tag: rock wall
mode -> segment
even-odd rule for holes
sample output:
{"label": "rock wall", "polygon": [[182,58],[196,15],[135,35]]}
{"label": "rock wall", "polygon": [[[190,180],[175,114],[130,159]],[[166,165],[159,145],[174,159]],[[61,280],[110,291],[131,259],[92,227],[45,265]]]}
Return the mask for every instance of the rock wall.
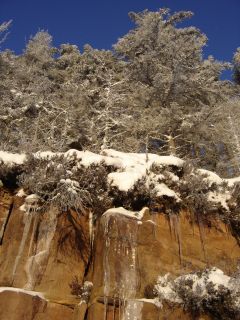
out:
{"label": "rock wall", "polygon": [[[213,266],[220,268],[226,273],[230,273],[236,270],[240,255],[240,251],[236,241],[224,224],[216,220],[211,227],[201,226],[192,222],[190,214],[182,213],[179,217],[175,215],[168,220],[164,214],[158,213],[150,214],[147,210],[141,222],[116,213],[107,217],[103,216],[97,228],[97,234],[95,243],[92,276],[94,284],[91,299],[91,305],[89,319],[105,319],[103,308],[108,302],[104,296],[108,297],[109,303],[105,312],[111,314],[114,304],[119,309],[125,309],[124,301],[130,299],[130,316],[125,315],[124,319],[146,319],[158,320],[161,313],[162,319],[168,314],[167,319],[176,319],[175,310],[172,317],[171,312],[157,308],[148,301],[140,301],[146,294],[148,287],[156,283],[158,276],[168,273],[177,276],[201,269]],[[134,309],[142,309],[142,318],[138,316],[133,318]],[[189,319],[185,313],[183,317],[178,315],[179,319]],[[120,313],[117,309],[116,314]]]}
{"label": "rock wall", "polygon": [[67,319],[73,319],[73,308],[71,308],[62,304],[50,302],[39,296],[29,292],[18,291],[12,291],[6,288],[3,292],[0,292],[0,320],[17,320],[21,319],[28,320],[43,320],[52,319],[56,320]]}
{"label": "rock wall", "polygon": [[[170,272],[174,277],[204,268],[214,266],[229,274],[235,271],[240,258],[240,248],[226,225],[219,221],[214,221],[208,226],[194,222],[190,214],[184,211],[179,215],[173,214],[168,218],[162,213],[150,213],[147,208],[142,219],[121,214],[118,210],[107,213],[97,220],[93,229],[87,216],[73,211],[60,212],[53,208],[44,213],[33,211],[24,212],[20,209],[24,202],[24,198],[14,195],[9,191],[1,188],[0,199],[0,320],[20,320],[24,319],[51,320],[65,319],[76,320],[128,320],[191,319],[190,315],[185,312],[178,306],[163,305],[162,307],[155,304],[149,292],[159,276]],[[93,283],[90,298],[85,300],[72,295],[69,285],[76,275],[81,286],[86,280]],[[90,233],[94,232],[93,246],[91,247]],[[203,315],[200,319],[209,319]]]}
{"label": "rock wall", "polygon": [[[89,262],[90,254],[90,242],[89,235],[88,218],[73,211],[65,213],[58,212],[53,208],[44,213],[34,212],[25,212],[21,210],[24,200],[23,198],[11,195],[7,190],[1,190],[0,223],[1,221],[0,229],[5,224],[5,228],[2,234],[2,242],[0,248],[0,287],[14,287],[43,293],[48,304],[57,303],[49,309],[70,309],[62,314],[73,314],[74,306],[79,302],[71,293],[69,285],[76,275],[82,284],[84,278],[85,272]],[[10,295],[15,297],[14,299],[18,305],[23,302],[22,308],[25,309],[25,303],[32,306],[28,308],[35,308],[35,301],[31,296],[29,297],[21,292],[12,292],[10,293],[5,291],[1,293],[1,301],[9,301],[9,311],[14,302],[7,298]],[[9,316],[3,314],[0,319],[26,319],[19,315],[19,318],[13,315]],[[56,319],[53,317],[40,315],[38,319]],[[58,311],[47,311],[47,314],[56,314]],[[65,319],[59,310],[59,314],[58,319]],[[2,304],[0,310],[5,309]],[[8,220],[6,226],[6,218],[8,215]],[[2,297],[6,294],[6,298]]]}

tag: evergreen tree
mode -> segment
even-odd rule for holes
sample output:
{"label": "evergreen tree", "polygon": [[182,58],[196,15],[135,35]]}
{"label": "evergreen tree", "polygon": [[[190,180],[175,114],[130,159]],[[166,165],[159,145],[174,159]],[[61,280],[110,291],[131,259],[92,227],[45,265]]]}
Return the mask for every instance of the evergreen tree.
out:
{"label": "evergreen tree", "polygon": [[[22,55],[16,55],[8,50],[0,52],[0,68],[1,74],[0,95],[0,126],[1,134],[0,141],[1,147],[13,151],[36,151],[41,150],[64,151],[70,148],[86,149],[98,152],[103,148],[113,148],[131,152],[153,152],[161,154],[170,154],[198,160],[205,168],[218,170],[226,175],[233,162],[236,169],[237,147],[231,141],[233,127],[237,127],[239,108],[231,106],[238,104],[238,86],[228,81],[221,80],[220,75],[225,68],[229,68],[230,64],[218,62],[211,57],[204,59],[203,50],[208,38],[196,27],[181,27],[180,23],[193,15],[190,11],[171,14],[169,9],[162,9],[156,12],[146,11],[129,14],[137,26],[116,43],[113,50],[97,50],[86,44],[82,54],[76,45],[64,44],[58,49],[52,46],[52,36],[42,30],[29,40]],[[234,80],[239,84],[239,49],[234,56]],[[10,23],[0,25],[0,35],[6,32]],[[230,118],[223,115],[230,113]]]}
{"label": "evergreen tree", "polygon": [[[179,12],[171,15],[169,9],[162,9],[157,12],[150,12],[146,10],[140,13],[131,13],[130,16],[136,24],[136,28],[132,30],[114,46],[116,53],[126,61],[126,72],[131,82],[140,87],[145,96],[145,104],[142,114],[147,110],[148,118],[155,134],[159,141],[159,147],[163,144],[167,153],[171,152],[186,157],[194,156],[201,151],[203,146],[211,140],[207,128],[207,118],[213,111],[216,105],[231,95],[232,89],[229,82],[220,80],[221,72],[231,65],[218,62],[211,57],[204,60],[202,52],[207,40],[206,36],[194,27],[179,28],[177,24],[192,16],[192,12]],[[153,151],[158,152],[157,147],[158,143],[154,143]],[[142,120],[146,123],[144,116]]]}
{"label": "evergreen tree", "polygon": [[233,61],[234,65],[234,72],[233,77],[235,82],[240,85],[240,48],[238,48],[236,54],[235,52]]}

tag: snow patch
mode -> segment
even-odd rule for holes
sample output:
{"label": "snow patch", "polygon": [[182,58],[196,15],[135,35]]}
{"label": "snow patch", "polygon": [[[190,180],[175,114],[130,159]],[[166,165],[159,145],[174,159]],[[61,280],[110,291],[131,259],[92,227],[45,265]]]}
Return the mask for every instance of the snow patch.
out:
{"label": "snow patch", "polygon": [[[170,274],[168,273],[163,276],[158,277],[157,283],[155,287],[155,289],[157,292],[159,297],[160,303],[165,300],[170,301],[175,303],[179,303],[183,302],[181,300],[178,296],[174,289],[174,286],[172,282],[170,281],[169,280]],[[161,306],[162,308],[162,303]]]}
{"label": "snow patch", "polygon": [[[166,181],[171,180],[173,185],[179,185],[179,177],[168,168],[171,167],[183,167],[184,161],[174,156],[160,156],[155,154],[135,153],[126,153],[110,149],[103,150],[100,155],[89,151],[80,151],[72,149],[64,153],[55,153],[48,151],[35,153],[33,156],[39,159],[50,160],[57,156],[63,156],[67,160],[76,160],[76,165],[81,166],[88,167],[92,165],[100,165],[102,162],[106,167],[111,167],[111,171],[108,175],[108,183],[110,187],[114,187],[123,192],[129,192],[138,186],[139,181],[143,183],[147,190],[151,189],[155,196],[161,198],[165,196],[173,199],[177,202],[181,201],[180,195],[167,185]],[[228,201],[231,195],[220,186],[225,181],[230,189],[235,186],[233,185],[240,182],[240,177],[236,177],[231,179],[223,179],[213,172],[203,169],[199,169],[194,173],[204,177],[210,188],[213,184],[219,186],[219,190],[209,192],[208,197],[209,201],[216,205],[220,205],[226,210],[228,210]],[[10,166],[21,165],[26,161],[26,154],[16,154],[0,151],[0,161]],[[79,192],[77,182],[69,179],[62,179],[60,182],[68,185],[66,190],[75,195]],[[154,165],[164,170],[164,174],[161,173],[155,174],[151,169]],[[68,172],[70,177],[71,172]]]}
{"label": "snow patch", "polygon": [[198,169],[197,172],[198,172],[202,175],[206,175],[205,180],[209,182],[210,186],[214,183],[219,184],[223,183],[224,179],[220,178],[217,174],[211,171],[203,169]]}
{"label": "snow patch", "polygon": [[143,217],[145,213],[148,209],[149,208],[144,207],[141,211],[137,212],[127,210],[122,207],[118,207],[120,208],[112,208],[107,210],[103,215],[103,216],[116,215],[121,215],[138,220],[142,220]]}
{"label": "snow patch", "polygon": [[[118,151],[111,149],[106,149],[102,151],[102,154],[107,156],[110,157],[117,158],[121,160],[128,166],[132,163],[134,166],[137,162],[141,164],[145,164],[146,162],[146,154],[144,153],[126,153]],[[154,163],[165,166],[173,166],[180,167],[183,165],[184,161],[181,159],[174,156],[161,156],[154,154],[148,153],[148,162],[151,166]]]}
{"label": "snow patch", "polygon": [[225,180],[231,188],[232,187],[233,187],[235,183],[240,183],[240,177],[234,177],[236,178],[226,179]]}
{"label": "snow patch", "polygon": [[35,158],[39,159],[48,160],[49,160],[54,157],[58,155],[60,155],[63,153],[56,153],[49,151],[44,151],[42,152],[37,152],[34,154]]}
{"label": "snow patch", "polygon": [[214,203],[219,204],[225,209],[228,211],[229,209],[228,204],[228,200],[230,200],[231,196],[229,192],[227,191],[225,192],[221,192],[223,193],[217,192],[209,192],[208,195],[208,199],[209,201]]}
{"label": "snow patch", "polygon": [[2,151],[0,151],[0,162],[2,162],[7,165],[11,166],[18,165],[22,165],[26,159],[26,155],[24,154],[18,154],[10,153]]}
{"label": "snow patch", "polygon": [[118,188],[118,190],[125,192],[127,192],[133,188],[137,181],[141,180],[144,176],[144,175],[145,174],[140,171],[135,171],[133,169],[131,173],[131,171],[125,172],[113,172],[108,175],[108,183],[112,186],[114,186]]}
{"label": "snow patch", "polygon": [[21,188],[17,193],[16,196],[20,197],[24,197],[27,196],[25,192],[24,193],[24,189]]}
{"label": "snow patch", "polygon": [[159,308],[162,306],[159,302],[159,299],[156,298],[154,299],[140,298],[142,299],[136,299],[136,300],[144,303],[148,303],[153,304]]}
{"label": "snow patch", "polygon": [[[23,211],[27,213],[27,215],[30,211],[34,211],[38,209],[40,198],[37,194],[31,194],[26,197],[25,200],[24,204],[19,207],[20,211]],[[23,194],[22,192],[19,194]],[[23,190],[22,188],[21,190]]]}
{"label": "snow patch", "polygon": [[157,185],[156,184],[155,191],[157,192],[157,196],[160,197],[165,196],[175,198],[177,202],[180,202],[181,200],[179,196],[172,190],[167,187],[166,184],[162,183],[161,183]]}

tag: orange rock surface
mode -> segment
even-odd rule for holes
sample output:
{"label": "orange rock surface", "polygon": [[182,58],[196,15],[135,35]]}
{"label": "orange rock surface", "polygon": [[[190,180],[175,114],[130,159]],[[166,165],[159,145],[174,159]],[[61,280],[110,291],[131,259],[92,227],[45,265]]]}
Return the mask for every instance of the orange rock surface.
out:
{"label": "orange rock surface", "polygon": [[[0,289],[0,320],[20,320],[24,319],[45,320],[59,320],[63,319],[76,320],[117,320],[124,319],[127,304],[131,310],[138,309],[137,320],[182,319],[192,319],[178,306],[172,307],[165,305],[161,309],[151,302],[139,299],[145,298],[149,288],[155,284],[159,275],[163,275],[169,272],[176,277],[180,275],[208,267],[215,266],[229,274],[235,271],[240,257],[240,248],[226,225],[218,220],[212,221],[211,225],[207,225],[193,223],[190,213],[183,212],[178,216],[173,214],[170,219],[161,213],[149,213],[147,209],[141,221],[120,214],[112,215],[108,217],[104,216],[96,221],[93,248],[90,244],[89,225],[88,217],[73,211],[59,213],[54,207],[45,213],[35,212],[26,213],[20,209],[25,199],[12,195],[9,191],[1,189],[0,196],[0,228],[1,232],[0,259],[0,287],[15,287],[42,293],[44,298],[28,294],[24,291],[18,292]],[[69,285],[72,281],[77,275],[80,286],[86,279],[94,284],[88,304],[79,304],[80,299],[72,295]],[[209,319],[203,315],[200,319]]]}

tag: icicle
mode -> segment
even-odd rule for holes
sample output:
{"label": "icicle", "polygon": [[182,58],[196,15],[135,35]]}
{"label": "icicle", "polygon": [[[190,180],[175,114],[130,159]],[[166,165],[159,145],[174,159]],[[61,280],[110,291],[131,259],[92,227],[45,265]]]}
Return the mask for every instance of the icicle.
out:
{"label": "icicle", "polygon": [[154,240],[158,241],[157,238],[157,230],[158,226],[157,215],[156,213],[153,213],[151,214],[152,220],[148,220],[148,222],[151,222],[153,226],[153,234]]}
{"label": "icicle", "polygon": [[104,320],[107,320],[108,303],[108,299],[110,288],[109,289],[110,281],[110,272],[108,256],[109,249],[110,243],[109,234],[109,217],[104,217],[105,220],[106,218],[104,225],[104,231],[105,247],[103,260],[104,278]]}
{"label": "icicle", "polygon": [[50,209],[50,210],[47,214],[47,219],[40,222],[39,229],[38,238],[36,246],[35,254],[29,257],[27,261],[25,266],[25,270],[27,275],[27,282],[24,287],[25,289],[29,290],[33,290],[38,280],[42,275],[48,259],[50,247],[52,240],[55,234],[57,223],[57,213],[54,209]]}
{"label": "icicle", "polygon": [[179,218],[176,214],[176,223],[177,239],[178,243],[179,253],[180,264],[182,264],[182,245],[181,230],[180,225]]}
{"label": "icicle", "polygon": [[171,239],[173,239],[173,235],[175,239],[174,227],[173,223],[172,214],[169,214],[168,217],[169,231],[170,231]]}
{"label": "icicle", "polygon": [[[13,208],[13,204],[12,202],[8,208],[6,208],[3,204],[2,209],[5,217],[1,219],[2,227],[1,225],[0,234],[0,245],[2,245],[5,231],[11,214]],[[1,179],[0,181],[0,188],[1,186]],[[6,211],[6,216],[5,214]],[[3,196],[4,198],[4,195]]]}
{"label": "icicle", "polygon": [[226,226],[229,237],[233,234],[232,226],[231,226],[230,222],[227,222]]}
{"label": "icicle", "polygon": [[113,320],[115,320],[115,311],[116,307],[115,302],[115,296],[113,299]]}
{"label": "icicle", "polygon": [[170,213],[169,218],[170,222],[170,226],[171,234],[173,231],[176,242],[177,240],[178,245],[178,249],[180,264],[182,264],[182,246],[181,235],[181,231],[180,226],[179,219],[178,215]]}
{"label": "icicle", "polygon": [[28,253],[28,257],[30,257],[30,255],[33,249],[33,245],[35,234],[36,236],[36,231],[39,220],[39,215],[37,214],[35,214],[33,219],[34,219],[33,223],[32,234],[30,241]]}
{"label": "icicle", "polygon": [[12,274],[12,281],[13,283],[14,279],[19,262],[20,258],[21,258],[26,241],[28,236],[32,220],[33,214],[35,213],[31,212],[29,207],[28,210],[25,214],[24,212],[24,220],[23,218],[24,224],[24,228],[22,237],[21,241],[16,258],[14,264]]}
{"label": "icicle", "polygon": [[142,301],[138,301],[134,299],[127,299],[124,308],[124,313],[122,318],[119,319],[123,320],[142,320],[142,313],[143,303]]}
{"label": "icicle", "polygon": [[201,244],[204,256],[204,259],[207,263],[207,259],[205,247],[205,240],[204,229],[202,224],[202,220],[199,213],[197,213],[197,219],[199,231]]}
{"label": "icicle", "polygon": [[191,212],[189,213],[190,219],[190,224],[192,228],[192,231],[194,237],[195,235],[195,216],[193,212]]}
{"label": "icicle", "polygon": [[[104,311],[104,320],[107,320],[108,299],[110,294],[114,294],[114,300],[117,296],[119,300],[118,312],[119,320],[141,320],[140,312],[137,309],[137,303],[132,301],[136,298],[136,292],[139,285],[137,273],[138,273],[137,266],[137,243],[138,221],[134,219],[130,219],[116,213],[104,216],[104,228],[105,248],[103,257],[104,277],[104,302],[105,306]],[[110,254],[112,260],[113,258],[115,263],[120,264],[118,274],[115,269],[111,269],[109,264]],[[113,289],[110,285],[114,285]]]}
{"label": "icicle", "polygon": [[92,250],[94,238],[93,221],[93,213],[90,209],[89,214],[89,230],[90,244]]}
{"label": "icicle", "polygon": [[119,317],[119,320],[121,319],[121,310],[122,302],[119,297],[119,315],[118,313]]}

